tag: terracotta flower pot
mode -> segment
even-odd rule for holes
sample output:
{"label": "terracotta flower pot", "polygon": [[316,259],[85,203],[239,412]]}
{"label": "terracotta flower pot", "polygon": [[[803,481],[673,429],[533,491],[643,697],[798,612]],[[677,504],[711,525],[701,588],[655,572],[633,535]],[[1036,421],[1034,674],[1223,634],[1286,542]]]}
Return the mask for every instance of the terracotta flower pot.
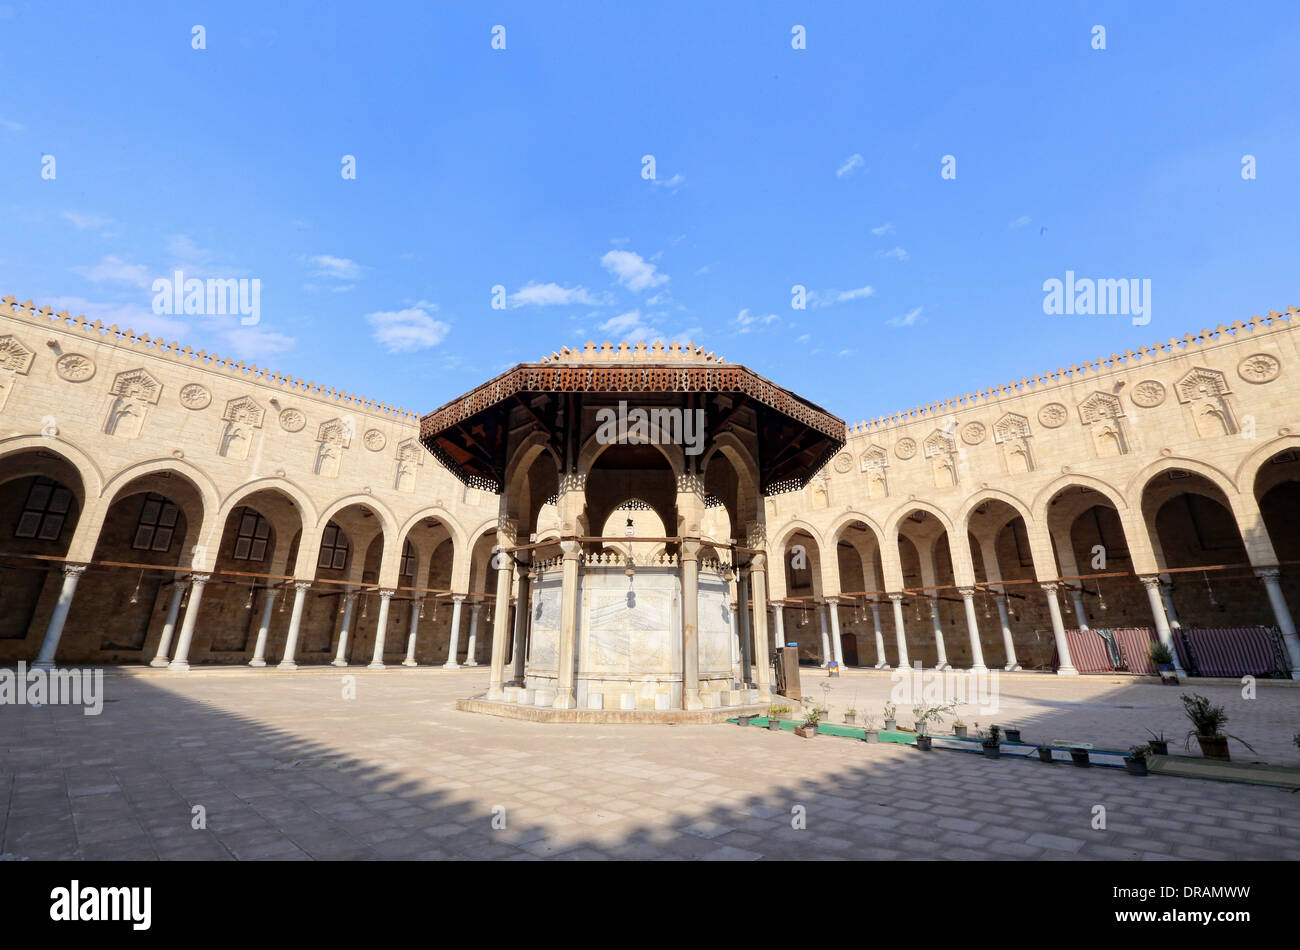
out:
{"label": "terracotta flower pot", "polygon": [[809,725],[800,725],[795,728],[795,733],[801,737],[809,739],[816,737],[818,730],[817,726]]}
{"label": "terracotta flower pot", "polygon": [[1230,760],[1227,736],[1206,736],[1196,735],[1204,758],[1226,761]]}

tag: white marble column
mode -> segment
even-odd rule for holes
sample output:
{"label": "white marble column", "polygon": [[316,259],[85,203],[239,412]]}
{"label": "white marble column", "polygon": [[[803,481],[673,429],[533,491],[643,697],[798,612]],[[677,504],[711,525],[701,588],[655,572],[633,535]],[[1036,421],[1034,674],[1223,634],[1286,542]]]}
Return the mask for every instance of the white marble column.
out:
{"label": "white marble column", "polygon": [[748,568],[737,567],[737,610],[741,639],[742,678],[747,687],[754,685],[753,670],[753,645],[751,629],[750,597]]}
{"label": "white marble column", "polygon": [[524,686],[526,678],[526,659],[527,641],[534,607],[533,603],[535,574],[535,570],[529,566],[527,571],[521,570],[518,584],[519,592],[517,596],[511,661],[512,669],[512,681],[514,685]]}
{"label": "white marble column", "polygon": [[57,649],[78,583],[87,566],[83,564],[64,564],[62,570],[64,578],[57,601],[47,626],[44,638],[36,660],[32,664],[33,669],[54,669]]}
{"label": "white marble column", "polygon": [[450,637],[447,661],[443,665],[443,669],[459,669],[460,665],[457,660],[459,645],[459,637],[461,621],[462,605],[466,596],[457,594],[452,597],[453,606],[450,624]]}
{"label": "white marble column", "polygon": [[278,593],[274,588],[266,587],[263,608],[260,619],[253,657],[249,660],[249,665],[253,667],[266,667],[265,656],[273,607]]}
{"label": "white marble column", "polygon": [[344,611],[335,658],[331,664],[336,667],[344,667],[348,666],[347,651],[357,594],[353,592],[344,593]]}
{"label": "white marble column", "polygon": [[1300,679],[1300,642],[1293,619],[1280,587],[1279,577],[1280,573],[1278,568],[1255,569],[1264,585],[1288,654],[1289,668],[1292,679]]}
{"label": "white marble column", "polygon": [[876,653],[876,669],[886,669],[888,665],[886,658],[883,631],[880,618],[879,604],[873,600],[871,605]]}
{"label": "white marble column", "polygon": [[984,661],[976,611],[974,603],[974,588],[964,587],[958,590],[962,599],[970,638],[972,658],[971,672],[987,673],[987,668]]}
{"label": "white marble column", "polygon": [[771,701],[773,692],[771,654],[768,645],[767,589],[766,572],[766,555],[758,554],[753,557],[750,566],[754,604],[754,636],[756,675],[759,702],[766,703]]}
{"label": "white marble column", "polygon": [[1174,643],[1170,626],[1165,612],[1160,590],[1160,578],[1156,575],[1143,575],[1139,578],[1146,590],[1159,641],[1169,649],[1172,655],[1175,672],[1180,677],[1186,676],[1186,672],[1182,667],[1178,652]]}
{"label": "white marble column", "polygon": [[562,553],[561,604],[561,617],[557,663],[556,696],[552,708],[569,709],[576,707],[575,684],[576,639],[580,545],[576,542],[562,541],[560,545]]}
{"label": "white marble column", "polygon": [[470,606],[470,625],[467,645],[465,667],[474,667],[478,665],[476,658],[477,642],[477,636],[480,614],[483,608],[482,604],[475,604]]}
{"label": "white marble column", "polygon": [[1160,586],[1160,591],[1167,618],[1172,632],[1181,629],[1181,623],[1178,616],[1172,595],[1172,584],[1169,582],[1162,582]]}
{"label": "white marble column", "polygon": [[682,591],[682,658],[683,662],[682,705],[683,710],[703,710],[699,684],[698,592],[698,562],[699,542],[683,540],[679,546],[679,557]]}
{"label": "white marble column", "polygon": [[[515,542],[513,524],[508,531],[498,530],[498,545],[501,551],[493,557],[497,572],[496,583],[496,596],[492,621],[488,699],[495,701],[504,701],[506,651],[510,626],[510,601],[514,583],[514,559],[505,551]],[[472,646],[467,659],[467,665],[477,665]],[[470,643],[474,642],[475,632],[472,625]]]}
{"label": "white marble column", "polygon": [[413,667],[417,665],[415,657],[418,633],[419,619],[423,598],[419,597],[412,599],[406,656],[403,661],[402,666]]}
{"label": "white marble column", "polygon": [[930,601],[930,610],[937,651],[937,660],[936,669],[943,670],[948,669],[950,665],[946,655],[946,648],[941,623],[941,617],[936,594],[936,599]]}
{"label": "white marble column", "polygon": [[1044,583],[1040,585],[1046,595],[1049,613],[1060,664],[1057,671],[1057,675],[1078,675],[1078,671],[1073,667],[1057,597],[1058,583]]}
{"label": "white marble column", "polygon": [[910,668],[905,631],[902,603],[906,595],[899,593],[887,595],[893,604],[893,611],[896,634],[896,641],[898,653],[898,662],[897,669],[905,671]]}
{"label": "white marble column", "polygon": [[1071,596],[1078,628],[1081,630],[1089,630],[1086,611],[1084,603],[1082,591],[1078,588],[1071,587],[1070,592]]}
{"label": "white marble column", "polygon": [[1007,598],[1005,594],[1000,594],[995,597],[1006,655],[1006,664],[1003,668],[1007,671],[1016,671],[1022,668],[1017,660],[1007,607]]}
{"label": "white marble column", "polygon": [[830,639],[833,656],[841,672],[844,668],[841,635],[838,612],[838,597],[827,597],[826,610],[830,623]]}
{"label": "white marble column", "polygon": [[774,606],[773,617],[774,642],[776,646],[785,647],[786,645],[784,630],[784,607],[778,604]]}
{"label": "white marble column", "polygon": [[186,671],[190,668],[188,662],[188,655],[199,613],[202,596],[206,583],[210,580],[211,574],[192,573],[190,577],[191,587],[189,598],[182,623],[176,650],[168,669],[174,671]]}
{"label": "white marble column", "polygon": [[294,589],[294,598],[283,658],[277,668],[284,670],[297,670],[296,650],[301,628],[302,615],[305,605],[306,594],[311,587],[311,581],[295,581],[292,585]]}
{"label": "white marble column", "polygon": [[173,589],[156,655],[150,663],[151,667],[163,668],[168,666],[171,643],[175,632],[181,602],[189,583],[187,579],[178,579],[173,584]]}
{"label": "white marble column", "polygon": [[825,609],[823,605],[815,605],[816,612],[818,617],[821,637],[821,660],[818,667],[825,669],[833,658],[828,629]]}
{"label": "white marble column", "polygon": [[380,603],[377,615],[375,641],[371,662],[367,668],[374,670],[382,670],[386,668],[383,659],[391,598],[395,593],[395,589],[382,589],[378,591],[380,598]]}

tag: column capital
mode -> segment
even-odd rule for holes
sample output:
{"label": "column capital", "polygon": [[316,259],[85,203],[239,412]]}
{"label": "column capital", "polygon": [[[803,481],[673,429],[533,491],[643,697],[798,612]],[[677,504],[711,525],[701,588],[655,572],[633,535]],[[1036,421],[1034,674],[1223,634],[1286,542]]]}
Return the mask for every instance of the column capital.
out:
{"label": "column capital", "polygon": [[765,572],[767,556],[765,552],[760,551],[751,556],[750,565],[750,570]]}
{"label": "column capital", "polygon": [[888,593],[887,598],[897,604],[899,604],[906,599],[907,595],[902,593]]}
{"label": "column capital", "polygon": [[65,577],[79,576],[86,571],[88,565],[83,563],[65,563],[62,567],[62,571]]}
{"label": "column capital", "polygon": [[[199,587],[211,580],[211,574],[207,573],[191,573],[189,576],[190,581]],[[84,565],[82,569],[84,570]]]}
{"label": "column capital", "polygon": [[679,544],[679,552],[678,556],[680,562],[691,561],[696,561],[703,544],[697,539],[684,539]]}
{"label": "column capital", "polygon": [[1256,576],[1266,581],[1272,580],[1276,581],[1280,576],[1280,568],[1276,566],[1270,567],[1262,567],[1253,569]]}
{"label": "column capital", "polygon": [[312,585],[312,581],[294,581],[292,586],[298,591],[306,591],[311,589]]}
{"label": "column capital", "polygon": [[[386,601],[393,597],[396,593],[396,589],[382,588],[377,590],[377,592],[382,599]],[[296,588],[299,585],[295,584]]]}
{"label": "column capital", "polygon": [[[178,578],[173,581],[173,586],[177,589],[183,590],[187,588],[189,584],[189,577],[181,577],[183,578]],[[263,589],[269,589],[268,587]]]}
{"label": "column capital", "polygon": [[838,606],[840,599],[837,595],[831,595],[824,598],[826,605],[831,607]]}
{"label": "column capital", "polygon": [[581,546],[577,541],[560,541],[561,552],[564,559],[577,559],[581,553]]}
{"label": "column capital", "polygon": [[976,587],[959,587],[958,590],[959,595],[964,599],[972,599],[976,592]]}
{"label": "column capital", "polygon": [[1161,584],[1159,574],[1153,575],[1139,575],[1139,579],[1145,588],[1149,590],[1158,589]]}
{"label": "column capital", "polygon": [[1054,582],[1046,582],[1040,583],[1040,587],[1045,593],[1054,594],[1059,591],[1061,584]]}

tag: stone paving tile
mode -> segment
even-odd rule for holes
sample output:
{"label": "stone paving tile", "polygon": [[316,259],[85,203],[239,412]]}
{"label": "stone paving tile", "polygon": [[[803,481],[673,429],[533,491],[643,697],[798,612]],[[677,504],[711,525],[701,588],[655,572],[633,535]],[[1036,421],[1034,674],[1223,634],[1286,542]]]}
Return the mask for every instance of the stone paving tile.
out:
{"label": "stone paving tile", "polygon": [[[1275,789],[1155,776],[1137,780],[1113,770],[905,748],[726,726],[552,726],[475,716],[454,710],[454,699],[484,689],[487,670],[347,671],[363,680],[365,702],[340,700],[336,672],[307,669],[288,677],[233,670],[108,672],[105,685],[113,703],[94,721],[61,707],[6,709],[0,719],[0,851],[36,859],[223,860],[494,859],[748,860],[763,859],[1123,860],[1300,859],[1300,797]],[[1006,678],[998,721],[1019,723],[1027,738],[1075,738],[1108,747],[1128,747],[1147,726],[1178,734],[1177,691],[1101,678],[1070,682]],[[1261,687],[1258,707],[1233,708],[1233,725],[1274,762],[1299,765],[1290,743],[1300,691]],[[849,686],[884,697],[890,680],[850,670],[831,695]],[[206,808],[207,830],[192,829],[193,804]],[[493,809],[506,808],[507,828],[492,829]],[[1105,829],[1091,826],[1097,805],[1106,808]],[[793,827],[799,805],[807,828]]]}

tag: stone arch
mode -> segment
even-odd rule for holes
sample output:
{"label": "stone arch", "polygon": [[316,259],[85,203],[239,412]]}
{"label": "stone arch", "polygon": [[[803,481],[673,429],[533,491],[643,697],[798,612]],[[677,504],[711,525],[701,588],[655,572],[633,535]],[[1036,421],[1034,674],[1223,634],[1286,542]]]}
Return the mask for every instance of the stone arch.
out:
{"label": "stone arch", "polygon": [[1248,486],[1258,494],[1258,479],[1264,467],[1275,455],[1288,450],[1300,450],[1300,435],[1291,434],[1270,439],[1254,450],[1239,463],[1233,477],[1234,484],[1242,486],[1243,492]]}
{"label": "stone arch", "polygon": [[1226,498],[1231,499],[1239,493],[1238,485],[1225,472],[1213,465],[1193,459],[1179,456],[1167,456],[1152,462],[1137,471],[1130,479],[1126,488],[1126,493],[1132,507],[1140,507],[1145,493],[1151,482],[1160,475],[1171,470],[1181,470],[1202,476],[1220,490]]}
{"label": "stone arch", "polygon": [[76,470],[82,483],[74,490],[80,491],[79,503],[84,507],[89,500],[97,499],[103,494],[104,480],[102,472],[89,454],[73,443],[58,437],[47,437],[39,435],[27,435],[0,439],[0,459],[28,451],[49,451],[59,456]]}
{"label": "stone arch", "polygon": [[[685,471],[685,456],[680,446],[664,444],[659,429],[652,423],[648,423],[648,429],[652,437],[649,444],[663,455],[675,479],[680,479]],[[599,433],[593,433],[586,441],[580,450],[577,465],[577,473],[584,481],[590,473],[600,455],[606,450],[619,443],[601,443],[598,439]]]}

